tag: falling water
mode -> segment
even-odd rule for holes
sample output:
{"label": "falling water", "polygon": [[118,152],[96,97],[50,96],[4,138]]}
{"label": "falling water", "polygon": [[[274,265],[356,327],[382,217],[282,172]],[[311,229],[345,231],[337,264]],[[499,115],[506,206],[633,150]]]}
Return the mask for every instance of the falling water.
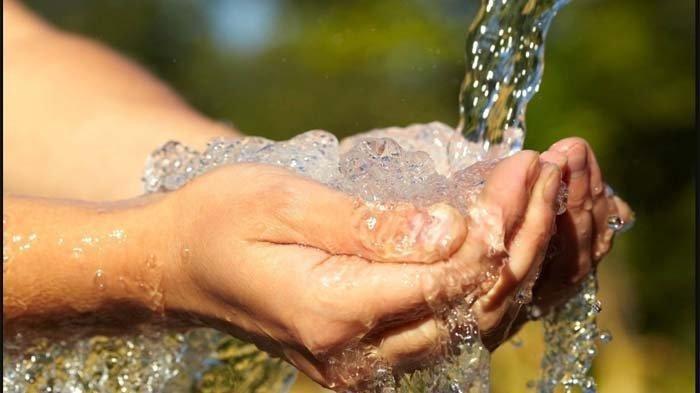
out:
{"label": "falling water", "polygon": [[569,0],[482,0],[482,5],[469,30],[466,42],[466,72],[459,97],[460,117],[458,128],[468,140],[483,145],[490,156],[507,156],[522,149],[525,135],[525,106],[538,90],[543,72],[545,38],[551,22],[557,12]]}
{"label": "falling water", "polygon": [[[510,155],[522,149],[526,132],[525,121],[526,104],[539,91],[544,65],[544,45],[547,32],[554,16],[569,0],[482,0],[482,5],[469,30],[466,45],[466,72],[459,97],[460,117],[458,129],[467,140],[483,147],[483,155],[488,158],[498,158]],[[587,393],[596,392],[595,380],[588,374],[596,353],[596,340],[609,341],[609,333],[598,331],[595,317],[600,310],[597,294],[597,280],[594,273],[586,278],[578,294],[544,318],[545,353],[543,357],[541,380],[529,384],[541,393],[552,393],[557,386],[563,386],[567,393],[577,386]]]}

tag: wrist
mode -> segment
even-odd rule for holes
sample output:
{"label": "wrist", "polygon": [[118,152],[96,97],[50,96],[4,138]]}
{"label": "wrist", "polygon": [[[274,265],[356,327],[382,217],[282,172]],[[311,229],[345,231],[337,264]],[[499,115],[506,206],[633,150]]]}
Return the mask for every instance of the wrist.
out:
{"label": "wrist", "polygon": [[141,323],[149,323],[163,315],[163,298],[162,281],[165,267],[172,262],[169,243],[176,240],[161,230],[167,219],[163,212],[163,197],[155,196],[114,203],[101,204],[66,202],[25,198],[5,198],[4,203],[7,225],[11,257],[3,278],[3,325],[53,331],[59,326],[81,325],[99,331],[117,331],[135,327]]}
{"label": "wrist", "polygon": [[[165,317],[165,282],[170,270],[179,265],[178,254],[179,238],[174,225],[176,211],[172,210],[169,195],[152,195],[141,198],[143,206],[127,206],[110,220],[123,223],[123,229],[117,230],[116,237],[121,237],[121,258],[116,258],[114,269],[121,273],[109,278],[104,285],[108,297],[106,301],[116,303],[131,303],[150,313],[153,320]],[[112,292],[107,288],[113,288]]]}
{"label": "wrist", "polygon": [[[246,299],[257,296],[247,291],[250,286],[244,282],[245,277],[234,273],[239,264],[240,250],[238,236],[226,229],[226,222],[241,218],[236,209],[236,195],[227,194],[231,190],[220,190],[221,177],[204,176],[178,190],[168,193],[162,207],[171,213],[171,224],[167,237],[171,238],[169,263],[165,266],[163,279],[164,311],[168,324],[180,327],[205,326],[217,328],[242,339],[253,341],[261,333],[254,321],[255,317],[247,312]],[[226,179],[233,182],[241,180],[239,169],[227,168]],[[222,277],[222,263],[232,270]]]}
{"label": "wrist", "polygon": [[160,290],[162,303],[153,311],[158,312],[166,318],[168,323],[177,326],[192,326],[198,323],[195,314],[196,304],[200,301],[196,300],[199,292],[189,270],[192,263],[192,246],[194,239],[197,235],[192,228],[192,212],[193,206],[187,202],[187,191],[182,189],[174,192],[162,194],[163,200],[155,206],[149,214],[151,222],[160,222],[154,241],[154,245],[162,257]]}

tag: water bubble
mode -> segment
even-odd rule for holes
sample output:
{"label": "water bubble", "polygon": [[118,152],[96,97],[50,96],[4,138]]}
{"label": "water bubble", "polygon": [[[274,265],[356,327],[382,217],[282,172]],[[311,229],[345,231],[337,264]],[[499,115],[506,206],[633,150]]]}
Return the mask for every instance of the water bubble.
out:
{"label": "water bubble", "polygon": [[606,330],[602,330],[604,331],[601,331],[598,337],[598,338],[601,342],[605,344],[611,342],[613,338],[612,334],[608,331]]}
{"label": "water bubble", "polygon": [[612,230],[616,232],[621,231],[624,227],[625,223],[624,222],[619,216],[615,215],[612,215],[608,217],[607,222],[608,227]]}

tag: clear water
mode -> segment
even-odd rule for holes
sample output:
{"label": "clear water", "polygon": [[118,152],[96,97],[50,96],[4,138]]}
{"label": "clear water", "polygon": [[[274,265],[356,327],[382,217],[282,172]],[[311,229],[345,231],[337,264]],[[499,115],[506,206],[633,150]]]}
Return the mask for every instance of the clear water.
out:
{"label": "clear water", "polygon": [[469,141],[482,145],[489,156],[494,157],[507,156],[521,149],[525,138],[525,106],[538,90],[543,73],[545,40],[551,21],[559,10],[569,0],[482,0],[482,5],[469,30],[466,42],[466,71],[459,96],[460,120],[458,128]]}
{"label": "clear water", "polygon": [[[218,166],[240,162],[259,162],[283,166],[373,203],[406,200],[423,205],[445,200],[467,215],[494,160],[521,150],[525,134],[525,106],[537,90],[541,79],[545,35],[552,18],[565,1],[547,0],[485,0],[469,31],[467,42],[467,71],[460,95],[460,122],[457,131],[440,123],[376,130],[344,140],[341,144],[330,134],[315,130],[278,144],[263,138],[212,141],[202,154],[172,141],[150,156],[144,178],[146,192],[174,191],[190,180]],[[196,329],[186,333],[157,332],[154,328],[137,335],[115,338],[77,337],[58,342],[17,338],[3,343],[3,392],[101,392],[222,391],[245,392],[280,392],[290,388],[296,370],[277,359],[273,359],[251,345],[210,329]],[[434,308],[435,313],[443,322],[447,340],[441,361],[409,375],[395,376],[391,369],[373,354],[373,349],[360,342],[325,359],[343,378],[372,375],[354,390],[389,392],[485,392],[489,390],[489,353],[480,341],[478,326],[470,310],[471,300],[480,294],[476,291],[459,303]],[[587,374],[595,351],[595,338],[607,339],[596,327],[595,276],[590,277],[579,294],[544,320],[547,349],[542,363],[543,377],[531,385],[541,392],[550,392],[558,385],[583,387],[585,392],[595,392],[595,384]],[[499,264],[486,266],[472,278],[475,283],[494,280]],[[520,301],[526,304],[530,297],[523,293]]]}
{"label": "clear water", "polygon": [[542,375],[540,380],[531,382],[527,385],[535,388],[539,393],[553,393],[557,387],[562,387],[564,392],[571,393],[577,388],[584,393],[596,393],[596,382],[589,373],[593,360],[597,353],[597,342],[606,343],[613,339],[609,332],[599,330],[596,321],[596,317],[601,310],[601,305],[596,295],[597,291],[597,280],[594,272],[583,281],[579,292],[568,301],[543,318],[545,349],[541,365]]}
{"label": "clear water", "polygon": [[[458,129],[470,144],[481,145],[482,149],[467,149],[471,152],[485,152],[476,159],[505,157],[522,149],[526,131],[525,122],[526,105],[539,89],[544,66],[545,37],[555,15],[569,0],[482,0],[482,5],[469,30],[466,42],[466,71],[459,96],[460,118]],[[586,393],[594,393],[596,389],[595,380],[588,374],[597,351],[596,340],[605,343],[611,339],[610,333],[598,331],[596,318],[601,306],[597,298],[597,280],[593,272],[585,281],[576,295],[543,319],[545,350],[541,365],[542,373],[540,380],[528,384],[541,393],[551,393],[560,385],[568,393],[577,387]],[[459,157],[463,141],[455,137],[453,155]],[[531,291],[519,292],[519,302],[526,303],[531,300]]]}

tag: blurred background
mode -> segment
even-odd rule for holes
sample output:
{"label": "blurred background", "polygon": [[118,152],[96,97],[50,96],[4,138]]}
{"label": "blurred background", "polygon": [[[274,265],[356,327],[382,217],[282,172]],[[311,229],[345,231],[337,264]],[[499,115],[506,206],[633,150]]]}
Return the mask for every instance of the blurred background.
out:
{"label": "blurred background", "polygon": [[[637,210],[637,226],[617,239],[615,248],[600,267],[602,310],[599,324],[613,332],[614,340],[602,348],[594,369],[602,392],[690,392],[694,387],[695,310],[694,297],[695,183],[694,170],[697,141],[694,125],[694,9],[692,0],[573,0],[555,19],[547,40],[545,76],[540,90],[528,107],[526,148],[542,150],[563,137],[577,135],[590,140],[609,183]],[[60,27],[99,40],[135,60],[176,88],[192,105],[211,117],[230,122],[246,133],[282,140],[308,129],[326,129],[340,137],[373,128],[438,120],[453,126],[457,124],[459,86],[464,73],[464,35],[478,7],[478,0],[396,0],[337,2],[302,0],[118,1],[26,1],[30,7]],[[524,392],[526,381],[536,377],[543,346],[539,324],[532,324],[517,336],[523,345],[504,344],[493,356],[493,392]],[[300,376],[293,392],[321,392],[320,388]]]}

